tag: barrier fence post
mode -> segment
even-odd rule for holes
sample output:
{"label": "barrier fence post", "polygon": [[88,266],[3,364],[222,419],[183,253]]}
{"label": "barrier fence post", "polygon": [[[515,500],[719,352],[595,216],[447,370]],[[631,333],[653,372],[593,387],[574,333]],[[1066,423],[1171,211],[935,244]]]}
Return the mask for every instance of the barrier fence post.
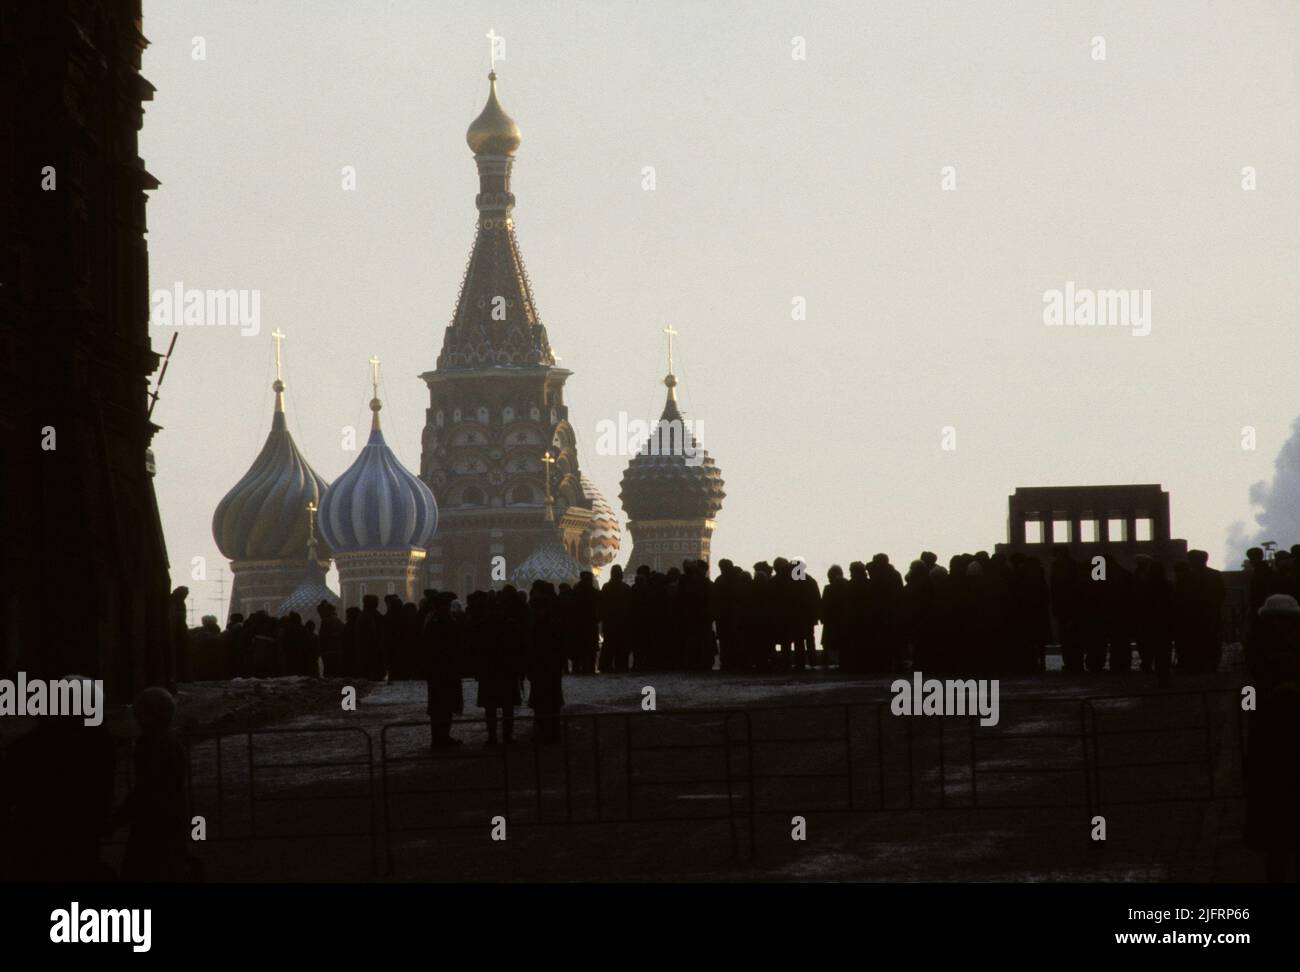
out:
{"label": "barrier fence post", "polygon": [[1093,768],[1089,755],[1088,724],[1089,702],[1085,699],[1079,702],[1079,742],[1081,750],[1081,758],[1083,766],[1083,777],[1085,793],[1085,807],[1090,821],[1093,814],[1094,800],[1093,781],[1092,776]]}
{"label": "barrier fence post", "polygon": [[193,783],[193,739],[188,735],[182,736],[185,755],[185,762],[184,767],[186,799],[191,815],[195,807]]}
{"label": "barrier fence post", "polygon": [[749,796],[748,802],[749,818],[750,853],[751,857],[757,854],[756,839],[756,795],[754,786],[753,743],[752,716],[747,710],[744,715],[747,749],[747,773]]}
{"label": "barrier fence post", "polygon": [[731,851],[733,859],[738,859],[739,855],[737,838],[733,797],[733,787],[731,763],[731,746],[730,725],[731,715],[727,714],[722,720],[723,749],[727,790],[728,821],[731,844]]}
{"label": "barrier fence post", "polygon": [[914,749],[913,722],[910,718],[905,721],[907,742],[908,780],[908,797],[907,810],[915,809]]}
{"label": "barrier fence post", "polygon": [[573,823],[572,787],[570,763],[570,741],[569,724],[571,716],[561,716],[562,732],[562,744],[566,807],[566,823]]}
{"label": "barrier fence post", "polygon": [[1234,711],[1237,731],[1238,755],[1242,786],[1242,794],[1244,798],[1246,781],[1247,735],[1248,720],[1239,692],[1237,692],[1237,697],[1233,700],[1232,707]]}
{"label": "barrier fence post", "polygon": [[375,801],[374,776],[373,742],[369,733],[361,729],[357,729],[365,738],[367,745],[367,768],[368,772],[367,795],[367,802],[370,813],[370,850],[371,864],[370,871],[372,876],[378,876],[379,870],[377,840],[378,840]]}
{"label": "barrier fence post", "polygon": [[879,792],[878,809],[884,809],[885,803],[885,782],[883,736],[883,706],[879,703],[874,704],[876,719],[876,747],[878,786]]}
{"label": "barrier fence post", "polygon": [[848,792],[849,812],[854,811],[854,787],[853,766],[851,746],[851,704],[845,702],[844,707],[845,752]]}
{"label": "barrier fence post", "polygon": [[1205,737],[1207,766],[1209,781],[1209,797],[1212,801],[1216,796],[1215,768],[1211,711],[1208,691],[1201,691],[1201,697],[1203,717],[1205,722]]}
{"label": "barrier fence post", "polygon": [[536,721],[534,716],[534,743],[533,747],[534,755],[534,778],[536,798],[536,806],[537,822],[540,826],[543,821],[543,797],[541,777],[541,745],[536,738]]}
{"label": "barrier fence post", "polygon": [[758,853],[758,793],[754,789],[754,718],[746,711],[745,716],[745,776],[749,783],[749,855],[753,856]]}
{"label": "barrier fence post", "polygon": [[509,820],[510,794],[509,753],[512,746],[503,738],[500,744],[502,759],[502,781],[504,805],[504,811],[503,815]]}
{"label": "barrier fence post", "polygon": [[592,736],[593,770],[595,793],[595,801],[596,821],[600,823],[602,816],[601,775],[599,741],[599,718],[598,714],[592,714]]}
{"label": "barrier fence post", "polygon": [[624,712],[625,760],[626,792],[627,808],[627,818],[629,822],[635,820],[633,806],[634,796],[632,755],[633,751],[631,737],[631,715]]}
{"label": "barrier fence post", "polygon": [[217,807],[218,813],[218,829],[219,839],[225,839],[224,816],[224,789],[223,782],[222,735],[218,734],[215,738],[216,747],[215,762],[215,771]]}
{"label": "barrier fence post", "polygon": [[[1094,779],[1093,795],[1094,799],[1093,816],[1103,815],[1102,774],[1103,769],[1100,750],[1100,736],[1098,728],[1098,714],[1090,699],[1085,701],[1090,715],[1090,734],[1092,745],[1092,756]],[[1095,849],[1099,850],[1105,847],[1105,841],[1094,841],[1090,839],[1090,845]],[[1091,826],[1091,817],[1089,822]]]}
{"label": "barrier fence post", "polygon": [[946,809],[946,775],[945,752],[944,721],[941,717],[938,722],[939,760],[939,783],[940,809]]}
{"label": "barrier fence post", "polygon": [[255,786],[255,769],[253,733],[250,729],[246,734],[248,757],[249,783],[249,805],[250,837],[256,837],[256,809]]}
{"label": "barrier fence post", "polygon": [[383,828],[386,868],[385,873],[388,877],[393,875],[395,867],[392,844],[390,795],[388,781],[387,732],[390,726],[383,726],[381,730],[381,780],[383,811]]}

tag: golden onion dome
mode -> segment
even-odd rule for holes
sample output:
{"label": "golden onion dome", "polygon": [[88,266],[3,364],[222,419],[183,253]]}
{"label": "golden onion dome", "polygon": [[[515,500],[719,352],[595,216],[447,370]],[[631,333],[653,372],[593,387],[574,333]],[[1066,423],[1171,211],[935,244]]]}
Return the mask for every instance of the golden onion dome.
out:
{"label": "golden onion dome", "polygon": [[497,97],[495,71],[489,73],[490,89],[488,101],[480,114],[469,126],[466,136],[467,143],[475,155],[513,156],[521,142],[520,129],[513,119],[504,111]]}

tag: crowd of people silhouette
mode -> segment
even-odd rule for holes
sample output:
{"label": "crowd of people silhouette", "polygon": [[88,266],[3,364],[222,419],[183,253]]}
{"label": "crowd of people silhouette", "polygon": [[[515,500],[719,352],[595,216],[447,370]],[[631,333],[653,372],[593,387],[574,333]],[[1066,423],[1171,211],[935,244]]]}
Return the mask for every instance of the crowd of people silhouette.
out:
{"label": "crowd of people silhouette", "polygon": [[[197,630],[185,626],[183,598],[177,600],[175,622],[181,680],[297,675],[399,680],[427,678],[436,657],[449,675],[478,678],[488,700],[515,698],[498,690],[507,671],[518,677],[542,668],[575,675],[629,671],[778,672],[822,667],[849,674],[880,675],[914,670],[995,676],[1044,671],[1047,646],[1058,643],[1065,672],[1129,672],[1136,666],[1167,683],[1172,664],[1191,674],[1213,671],[1219,664],[1225,586],[1202,550],[1171,567],[1142,556],[1131,571],[1109,556],[1083,563],[1059,546],[1046,566],[1032,556],[979,553],[954,555],[944,567],[933,552],[923,552],[902,575],[885,554],[831,569],[822,586],[798,559],[780,557],[755,564],[751,572],[721,559],[715,579],[701,560],[660,572],[641,566],[629,581],[616,565],[602,586],[588,572],[574,585],[537,582],[528,593],[511,586],[459,595],[428,589],[419,604],[369,595],[343,615],[323,601],[314,619],[233,614],[224,631],[210,615]],[[1300,557],[1286,557],[1252,582],[1252,592],[1300,594]]]}

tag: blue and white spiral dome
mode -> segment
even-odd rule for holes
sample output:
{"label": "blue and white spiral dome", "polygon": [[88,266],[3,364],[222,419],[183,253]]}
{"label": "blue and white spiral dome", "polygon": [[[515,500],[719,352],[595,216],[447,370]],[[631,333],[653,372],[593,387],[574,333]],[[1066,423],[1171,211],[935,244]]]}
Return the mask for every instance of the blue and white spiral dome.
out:
{"label": "blue and white spiral dome", "polygon": [[320,510],[320,531],[334,553],[382,550],[425,549],[434,536],[437,524],[437,504],[431,491],[421,479],[402,466],[385,442],[379,423],[380,401],[376,398],[369,404],[374,414],[370,436],[359,457],[326,491]]}

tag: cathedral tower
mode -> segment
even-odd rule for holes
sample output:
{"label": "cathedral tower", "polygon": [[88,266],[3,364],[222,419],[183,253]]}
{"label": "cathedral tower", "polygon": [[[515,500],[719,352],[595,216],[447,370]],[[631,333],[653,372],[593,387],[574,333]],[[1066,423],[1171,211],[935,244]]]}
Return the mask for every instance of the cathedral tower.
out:
{"label": "cathedral tower", "polygon": [[419,601],[426,552],[438,526],[438,509],[433,495],[423,481],[403,467],[386,443],[380,425],[381,402],[378,397],[378,358],[372,358],[374,393],[371,401],[372,425],[369,439],[357,459],[327,490],[320,507],[322,535],[332,548],[339,573],[342,608],[361,607],[367,593],[382,599],[391,593],[406,601]]}
{"label": "cathedral tower", "polygon": [[[519,128],[500,105],[493,70],[487,104],[466,132],[479,174],[477,229],[452,321],[447,328],[435,369],[422,375],[431,396],[422,438],[421,477],[434,492],[441,512],[440,533],[428,552],[427,582],[430,587],[464,593],[500,585],[558,525],[564,548],[584,566],[590,562],[591,502],[583,488],[574,435],[564,398],[564,384],[571,372],[558,367],[537,308],[515,234],[510,176],[521,138]],[[544,455],[554,458],[554,525],[546,521]]]}
{"label": "cathedral tower", "polygon": [[[260,609],[274,616],[283,600],[299,585],[303,575],[303,552],[308,549],[310,535],[309,508],[319,503],[328,486],[303,457],[287,429],[284,400],[285,385],[281,375],[280,339],[284,336],[277,331],[273,335],[276,341],[275,403],[271,430],[258,456],[241,480],[223,498],[214,512],[212,530],[218,549],[230,560],[234,576],[229,611],[247,616]],[[316,546],[321,571],[328,569],[330,551]]]}
{"label": "cathedral tower", "polygon": [[680,566],[684,560],[710,561],[710,542],[725,494],[720,470],[692,433],[689,421],[682,416],[676,400],[677,379],[673,373],[671,337],[676,333],[669,327],[668,373],[663,382],[668,390],[664,410],[648,441],[630,461],[622,479],[621,497],[633,543],[628,571],[645,564],[658,571]]}

